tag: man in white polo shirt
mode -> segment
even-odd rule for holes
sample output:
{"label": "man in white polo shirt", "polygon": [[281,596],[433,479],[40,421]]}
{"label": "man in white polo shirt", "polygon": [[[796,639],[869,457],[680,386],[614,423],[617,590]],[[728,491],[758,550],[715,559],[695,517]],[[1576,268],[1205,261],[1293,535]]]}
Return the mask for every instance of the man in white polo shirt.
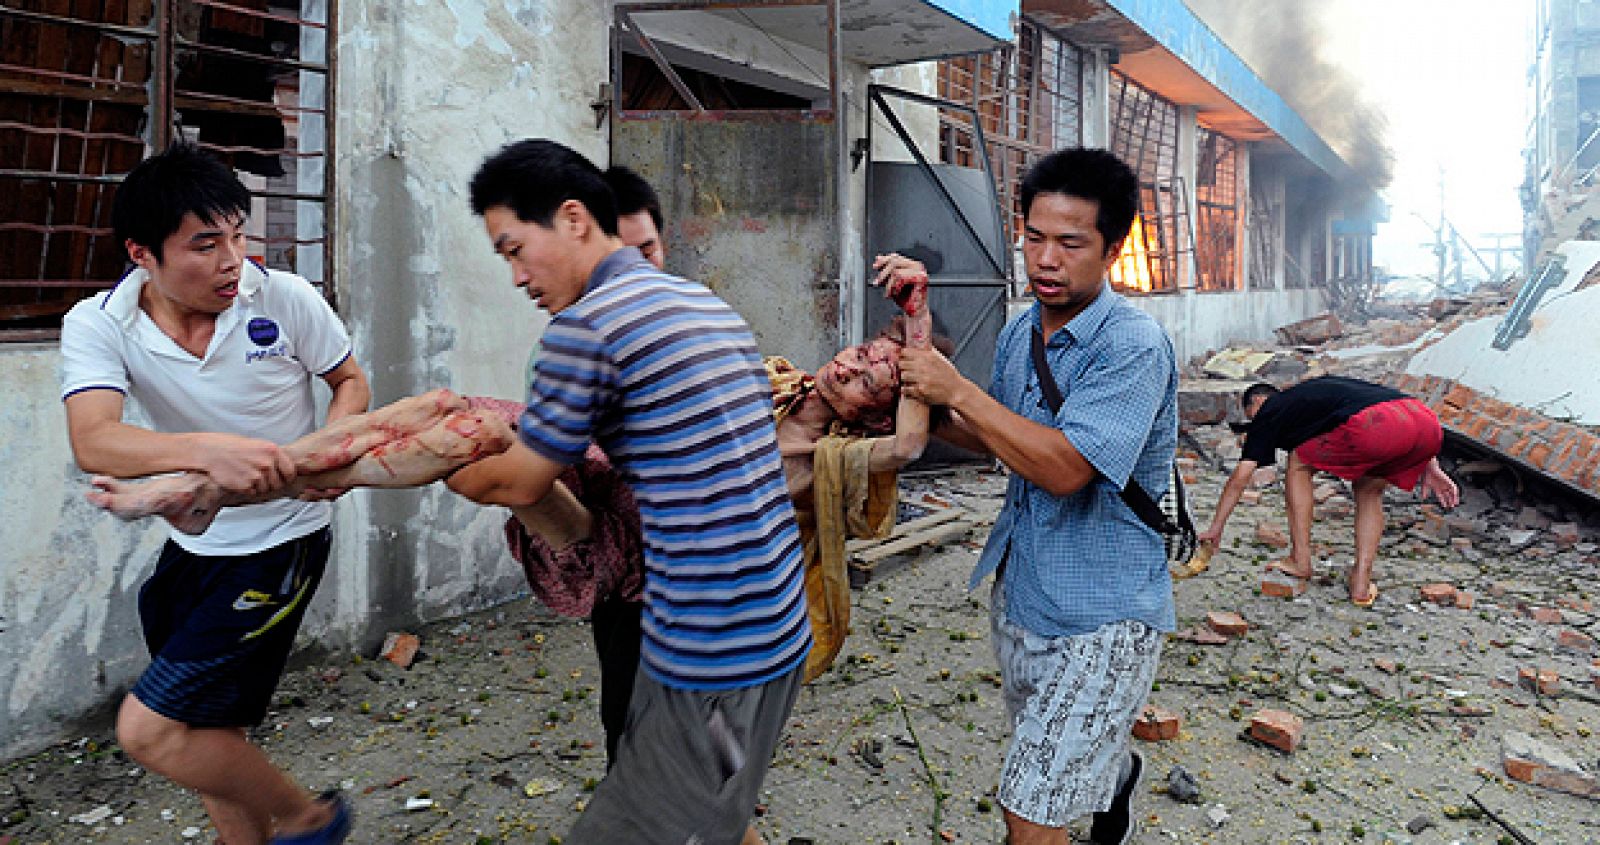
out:
{"label": "man in white polo shirt", "polygon": [[[137,267],[114,288],[76,304],[62,324],[63,396],[74,455],[83,471],[123,478],[173,472],[204,473],[227,491],[265,495],[293,481],[296,468],[280,447],[316,427],[311,378],[320,377],[333,389],[328,421],[366,411],[371,393],[342,323],[318,291],[298,275],[265,270],[244,259],[244,222],[251,198],[232,170],[191,145],[177,145],[135,167],[116,193],[113,216],[116,235]],[[305,610],[321,578],[330,548],[330,506],[325,500],[343,491],[316,491],[315,495],[227,509],[199,536],[173,532],[139,598],[140,618],[152,662],[125,699],[117,717],[117,736],[124,750],[142,765],[200,794],[223,842],[229,845],[319,845],[342,842],[350,829],[349,810],[336,794],[316,797],[278,770],[244,733],[263,718]],[[126,396],[137,400],[152,428],[122,421]]]}

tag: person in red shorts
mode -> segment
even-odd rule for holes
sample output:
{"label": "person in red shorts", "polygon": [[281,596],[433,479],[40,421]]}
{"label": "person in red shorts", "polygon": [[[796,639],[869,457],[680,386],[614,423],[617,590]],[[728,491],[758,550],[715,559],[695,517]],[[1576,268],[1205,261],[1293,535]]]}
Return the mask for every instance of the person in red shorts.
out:
{"label": "person in red shorts", "polygon": [[1240,399],[1248,422],[1241,459],[1224,487],[1210,526],[1198,536],[1201,543],[1214,549],[1219,543],[1228,518],[1257,468],[1273,465],[1279,448],[1290,453],[1284,480],[1291,542],[1289,558],[1268,565],[1294,578],[1307,579],[1312,575],[1310,532],[1313,510],[1313,475],[1320,470],[1350,481],[1355,503],[1355,560],[1349,576],[1349,596],[1356,605],[1369,608],[1379,593],[1371,578],[1384,523],[1383,495],[1387,485],[1433,497],[1446,509],[1459,504],[1459,490],[1436,460],[1442,443],[1442,430],[1435,414],[1419,401],[1387,387],[1345,377],[1323,375],[1281,391],[1265,382],[1251,386]]}

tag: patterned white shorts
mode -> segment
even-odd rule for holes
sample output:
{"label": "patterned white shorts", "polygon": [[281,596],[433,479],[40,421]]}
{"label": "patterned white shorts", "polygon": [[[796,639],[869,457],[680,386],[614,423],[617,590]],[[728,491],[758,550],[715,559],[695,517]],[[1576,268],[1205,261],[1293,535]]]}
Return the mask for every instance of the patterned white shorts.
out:
{"label": "patterned white shorts", "polygon": [[1003,683],[1002,691],[1013,731],[1002,769],[997,799],[1007,810],[1033,823],[1051,827],[1065,827],[1072,819],[1109,808],[1127,750],[1131,730],[1155,679],[1163,638],[1160,632],[1136,620],[1121,620],[1082,635],[1051,638],[1035,635],[1007,621],[998,583],[991,604],[992,635]]}

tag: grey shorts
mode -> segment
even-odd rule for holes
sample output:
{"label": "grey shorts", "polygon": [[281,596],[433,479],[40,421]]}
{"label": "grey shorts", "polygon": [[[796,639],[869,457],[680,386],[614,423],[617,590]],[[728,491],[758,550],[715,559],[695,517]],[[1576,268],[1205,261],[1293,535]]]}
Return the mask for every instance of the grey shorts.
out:
{"label": "grey shorts", "polygon": [[1002,691],[1013,731],[1002,769],[997,799],[1004,808],[1028,821],[1050,827],[1063,827],[1073,819],[1109,808],[1130,739],[1130,732],[1155,679],[1163,638],[1159,631],[1133,619],[1112,623],[1083,635],[1050,638],[1027,632],[1006,619],[1000,590],[996,588],[991,607],[992,634],[1003,683]]}
{"label": "grey shorts", "polygon": [[726,691],[693,691],[668,688],[642,670],[637,674],[625,730],[619,742],[615,763],[567,838],[576,845],[737,845],[752,817],[762,782],[801,684],[803,666],[758,686]]}

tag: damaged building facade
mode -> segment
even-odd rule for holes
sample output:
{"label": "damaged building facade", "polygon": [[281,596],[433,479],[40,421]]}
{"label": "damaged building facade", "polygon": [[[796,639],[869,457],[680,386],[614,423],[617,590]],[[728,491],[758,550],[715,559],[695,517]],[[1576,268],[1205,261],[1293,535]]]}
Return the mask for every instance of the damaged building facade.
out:
{"label": "damaged building facade", "polygon": [[[1177,0],[782,0],[617,4],[578,0],[488,0],[396,4],[372,0],[16,0],[0,8],[0,371],[15,399],[0,410],[4,564],[0,566],[0,758],[44,745],[105,709],[145,665],[134,605],[166,530],[155,524],[121,524],[85,503],[86,478],[73,465],[57,390],[59,317],[78,299],[113,285],[126,263],[108,228],[114,185],[150,150],[187,137],[228,158],[256,195],[250,230],[253,255],[319,283],[347,323],[379,404],[437,387],[515,399],[545,318],[512,285],[467,206],[465,186],[481,157],[510,140],[539,135],[566,143],[601,163],[629,164],[659,186],[665,208],[670,267],[709,285],[747,316],[761,346],[810,368],[876,328],[889,312],[867,285],[869,256],[892,249],[922,257],[934,275],[933,306],[965,372],[984,380],[1008,305],[1018,298],[1016,181],[1037,155],[1066,145],[1108,145],[1137,168],[1145,207],[1113,281],[1170,329],[1184,358],[1325,310],[1342,280],[1371,278],[1371,218],[1351,210],[1350,171],[1324,141]],[[523,593],[522,573],[501,547],[500,515],[433,489],[351,493],[336,508],[334,561],[304,635],[332,648],[368,648],[389,629],[491,605]]]}
{"label": "damaged building facade", "polygon": [[1560,244],[1573,239],[1600,240],[1600,193],[1595,190],[1600,164],[1600,10],[1585,0],[1536,0],[1529,79],[1532,109],[1524,157],[1525,171],[1523,190],[1525,266],[1532,267],[1546,259]]}

